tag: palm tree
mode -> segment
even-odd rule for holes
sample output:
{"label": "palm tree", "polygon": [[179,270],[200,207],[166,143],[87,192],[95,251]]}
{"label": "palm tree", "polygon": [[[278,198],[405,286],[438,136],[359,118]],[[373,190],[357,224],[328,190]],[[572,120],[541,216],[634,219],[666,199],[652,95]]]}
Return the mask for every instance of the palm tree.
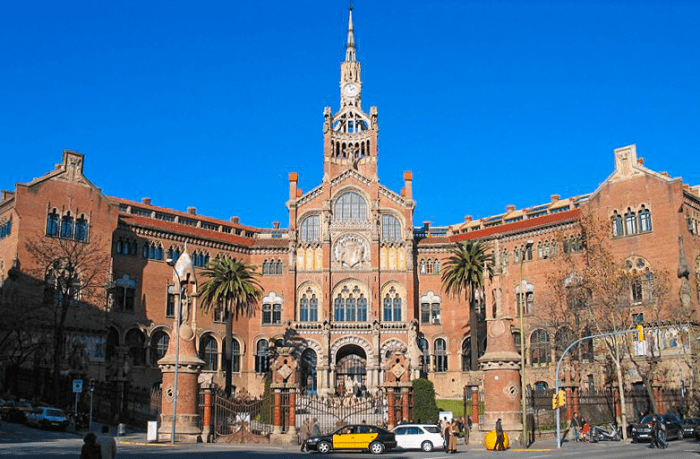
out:
{"label": "palm tree", "polygon": [[226,329],[224,363],[225,375],[225,391],[228,396],[231,392],[232,378],[231,363],[232,341],[232,323],[233,317],[238,317],[239,313],[245,313],[248,317],[252,314],[254,307],[262,295],[262,289],[257,279],[256,266],[247,265],[242,261],[226,257],[217,257],[209,263],[203,271],[203,276],[209,279],[203,284],[200,294],[202,310],[206,313],[219,307],[223,307],[226,320]]}
{"label": "palm tree", "polygon": [[457,246],[450,251],[450,256],[444,266],[442,277],[442,286],[446,293],[459,297],[463,294],[470,306],[471,360],[471,371],[478,370],[478,328],[476,309],[476,293],[484,290],[484,274],[487,273],[490,279],[493,273],[493,255],[486,251],[490,248],[482,241],[467,241],[463,243],[457,243]]}

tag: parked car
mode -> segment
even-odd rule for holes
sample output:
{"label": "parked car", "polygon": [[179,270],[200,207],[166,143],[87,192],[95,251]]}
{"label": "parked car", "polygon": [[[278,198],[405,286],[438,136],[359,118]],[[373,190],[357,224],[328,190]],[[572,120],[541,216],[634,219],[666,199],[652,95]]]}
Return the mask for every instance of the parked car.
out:
{"label": "parked car", "polygon": [[405,449],[420,449],[426,452],[444,448],[444,440],[442,435],[438,426],[429,424],[406,424],[395,427],[392,431],[395,435],[398,448]]}
{"label": "parked car", "polygon": [[65,430],[69,423],[68,419],[64,412],[58,408],[48,407],[38,407],[26,414],[26,423],[29,425],[33,425],[42,429],[55,428],[61,430]]}
{"label": "parked car", "polygon": [[32,404],[25,400],[6,400],[0,411],[0,416],[4,420],[16,423],[24,423],[26,420],[26,413],[32,410]]}
{"label": "parked car", "polygon": [[[684,436],[683,430],[680,419],[673,413],[669,413],[662,415],[657,415],[655,416],[660,417],[666,428],[665,435],[667,440],[671,440],[675,439],[682,440]],[[654,415],[647,415],[640,422],[633,425],[632,430],[632,442],[645,441],[651,441],[651,428],[652,418]]]}
{"label": "parked car", "polygon": [[684,437],[690,438],[694,436],[696,427],[700,424],[700,418],[686,418],[681,420],[681,424],[683,429]]}
{"label": "parked car", "polygon": [[330,434],[312,437],[306,441],[306,446],[309,451],[317,451],[321,453],[328,453],[334,450],[368,450],[375,454],[380,454],[388,450],[396,448],[397,443],[394,433],[379,427],[367,425],[349,425],[340,428]]}
{"label": "parked car", "polygon": [[694,435],[695,439],[700,441],[700,425],[697,425],[694,430]]}

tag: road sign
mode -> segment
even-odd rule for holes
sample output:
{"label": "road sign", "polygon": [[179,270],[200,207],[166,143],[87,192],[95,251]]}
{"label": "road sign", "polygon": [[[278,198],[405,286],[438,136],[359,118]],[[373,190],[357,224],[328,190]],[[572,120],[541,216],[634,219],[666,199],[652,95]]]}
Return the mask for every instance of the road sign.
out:
{"label": "road sign", "polygon": [[73,380],[73,392],[76,393],[81,393],[83,390],[83,380],[79,379],[75,379],[77,380]]}

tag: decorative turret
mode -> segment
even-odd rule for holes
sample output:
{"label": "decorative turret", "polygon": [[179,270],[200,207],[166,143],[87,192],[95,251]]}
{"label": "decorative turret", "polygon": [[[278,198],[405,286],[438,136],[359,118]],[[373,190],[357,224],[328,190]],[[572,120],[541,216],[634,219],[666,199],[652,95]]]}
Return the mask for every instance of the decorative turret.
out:
{"label": "decorative turret", "polygon": [[361,70],[361,64],[357,59],[353,20],[351,7],[349,15],[345,61],[341,63],[340,94],[340,109],[334,116],[329,106],[324,109],[324,175],[328,180],[350,169],[356,170],[361,174],[371,179],[377,179],[376,141],[378,132],[376,107],[371,107],[369,116],[361,109],[361,93],[362,89]]}

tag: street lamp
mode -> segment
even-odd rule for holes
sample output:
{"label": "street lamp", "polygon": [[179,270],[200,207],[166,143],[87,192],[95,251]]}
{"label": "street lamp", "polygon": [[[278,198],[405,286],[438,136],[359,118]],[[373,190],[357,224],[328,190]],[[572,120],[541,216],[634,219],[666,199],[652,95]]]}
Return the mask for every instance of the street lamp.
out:
{"label": "street lamp", "polygon": [[522,433],[521,444],[528,445],[528,432],[526,420],[526,387],[525,342],[524,335],[525,333],[523,315],[524,317],[524,304],[527,290],[523,288],[523,263],[527,252],[531,249],[534,244],[533,240],[528,240],[525,245],[524,249],[520,255],[520,271],[519,294],[520,324],[520,342],[521,364],[521,397],[522,419]]}
{"label": "street lamp", "polygon": [[169,257],[166,261],[167,265],[172,267],[175,275],[178,281],[178,306],[176,316],[175,338],[176,340],[175,368],[174,375],[174,383],[173,387],[174,391],[173,396],[172,424],[171,435],[171,444],[175,444],[177,406],[178,390],[179,353],[180,349],[180,327],[181,317],[182,295],[182,283],[177,269],[175,269],[176,261]]}

